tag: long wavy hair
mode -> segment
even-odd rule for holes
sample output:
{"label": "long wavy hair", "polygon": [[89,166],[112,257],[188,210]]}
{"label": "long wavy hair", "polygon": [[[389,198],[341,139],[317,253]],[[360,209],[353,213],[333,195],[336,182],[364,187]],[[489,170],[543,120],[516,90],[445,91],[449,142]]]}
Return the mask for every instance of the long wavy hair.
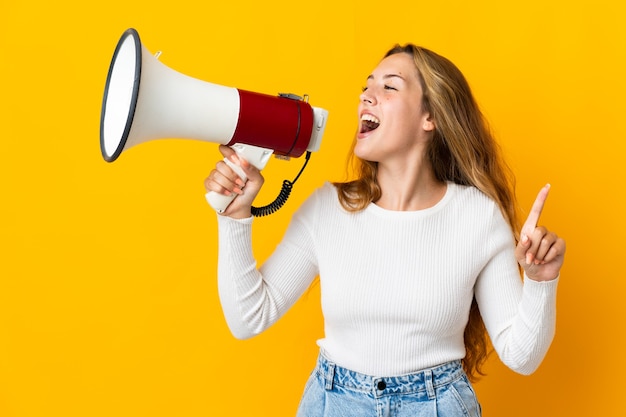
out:
{"label": "long wavy hair", "polygon": [[[474,98],[469,85],[462,73],[450,60],[427,49],[411,44],[393,46],[384,57],[400,53],[408,54],[413,58],[423,92],[422,106],[434,120],[435,130],[427,149],[427,154],[437,179],[475,187],[494,200],[498,205],[511,228],[517,241],[518,220],[517,205],[515,199],[515,179],[511,170],[505,162],[488,124]],[[381,197],[381,190],[377,180],[377,163],[360,159],[351,151],[348,164],[354,171],[356,179],[345,182],[335,182],[341,204],[347,210],[353,212],[362,210]],[[484,374],[482,367],[491,350],[481,315],[474,298],[470,309],[468,322],[464,334],[466,354],[463,360],[463,366],[470,379],[475,380]]]}

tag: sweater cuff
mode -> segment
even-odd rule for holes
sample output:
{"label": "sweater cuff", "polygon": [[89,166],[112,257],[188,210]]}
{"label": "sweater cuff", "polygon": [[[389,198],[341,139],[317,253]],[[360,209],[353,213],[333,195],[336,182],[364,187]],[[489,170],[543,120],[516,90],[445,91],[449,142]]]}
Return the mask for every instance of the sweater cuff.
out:
{"label": "sweater cuff", "polygon": [[560,278],[560,274],[555,278],[551,280],[545,281],[539,281],[531,279],[524,271],[524,285],[535,291],[539,291],[540,293],[544,293],[544,291],[555,292],[559,282]]}
{"label": "sweater cuff", "polygon": [[221,225],[225,225],[230,222],[244,224],[251,224],[253,219],[253,217],[252,216],[247,218],[238,219],[227,216],[216,214],[218,220],[218,224]]}
{"label": "sweater cuff", "polygon": [[523,310],[528,316],[532,317],[536,320],[541,320],[540,318],[554,315],[556,304],[556,296],[558,284],[560,276],[548,281],[536,281],[530,278],[524,273],[524,284],[523,289],[524,295]]}

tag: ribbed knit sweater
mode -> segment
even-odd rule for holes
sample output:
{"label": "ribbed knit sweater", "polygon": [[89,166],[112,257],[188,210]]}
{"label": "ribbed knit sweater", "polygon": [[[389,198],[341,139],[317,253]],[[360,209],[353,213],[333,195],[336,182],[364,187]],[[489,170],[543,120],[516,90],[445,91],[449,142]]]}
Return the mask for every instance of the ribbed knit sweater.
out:
{"label": "ribbed knit sweater", "polygon": [[433,207],[417,211],[390,211],[373,204],[357,213],[346,212],[340,205],[335,187],[327,183],[309,197],[294,215],[280,244],[262,266],[258,267],[252,252],[252,218],[238,220],[218,215],[219,233],[218,278],[220,299],[229,328],[237,338],[249,338],[268,328],[292,306],[319,275],[325,335],[317,342],[329,360],[348,369],[374,376],[392,376],[406,374],[464,357],[465,351],[463,336],[472,300],[475,295],[488,332],[500,359],[514,371],[524,374],[532,373],[543,359],[552,341],[555,329],[557,279],[546,282],[536,282],[527,277],[521,278],[514,255],[514,240],[512,232],[496,203],[475,188],[448,183],[445,196]]}

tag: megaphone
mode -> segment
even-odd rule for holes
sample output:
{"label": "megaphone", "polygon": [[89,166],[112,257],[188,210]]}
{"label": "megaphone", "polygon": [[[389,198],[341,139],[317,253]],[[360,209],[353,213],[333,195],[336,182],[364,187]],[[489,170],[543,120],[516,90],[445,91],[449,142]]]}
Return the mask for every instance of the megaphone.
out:
{"label": "megaphone", "polygon": [[[282,158],[299,157],[306,151],[308,160],[311,152],[318,152],[328,116],[328,111],[310,105],[307,99],[291,94],[268,95],[215,84],[193,78],[175,71],[163,64],[143,46],[136,30],[131,28],[123,33],[116,47],[108,72],[101,113],[100,134],[100,145],[103,158],[108,162],[114,162],[122,152],[135,145],[158,139],[174,138],[199,140],[231,146],[238,154],[260,170],[264,168],[272,154]],[[235,196],[226,196],[210,191],[206,197],[210,205],[219,212],[223,212]],[[240,167],[224,159],[246,181],[245,175]]]}

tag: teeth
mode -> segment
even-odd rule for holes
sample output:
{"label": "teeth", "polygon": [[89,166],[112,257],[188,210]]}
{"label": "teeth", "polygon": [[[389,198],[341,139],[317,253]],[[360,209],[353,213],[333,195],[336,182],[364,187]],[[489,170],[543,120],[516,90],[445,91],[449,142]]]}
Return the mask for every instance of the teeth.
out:
{"label": "teeth", "polygon": [[380,124],[380,122],[378,118],[370,114],[365,113],[367,114],[362,114],[361,119],[361,123],[360,132],[363,133],[369,132],[374,130],[378,128]]}
{"label": "teeth", "polygon": [[364,114],[361,116],[361,120],[364,121],[372,122],[377,124],[381,124],[380,123],[379,119],[374,116],[370,114]]}

